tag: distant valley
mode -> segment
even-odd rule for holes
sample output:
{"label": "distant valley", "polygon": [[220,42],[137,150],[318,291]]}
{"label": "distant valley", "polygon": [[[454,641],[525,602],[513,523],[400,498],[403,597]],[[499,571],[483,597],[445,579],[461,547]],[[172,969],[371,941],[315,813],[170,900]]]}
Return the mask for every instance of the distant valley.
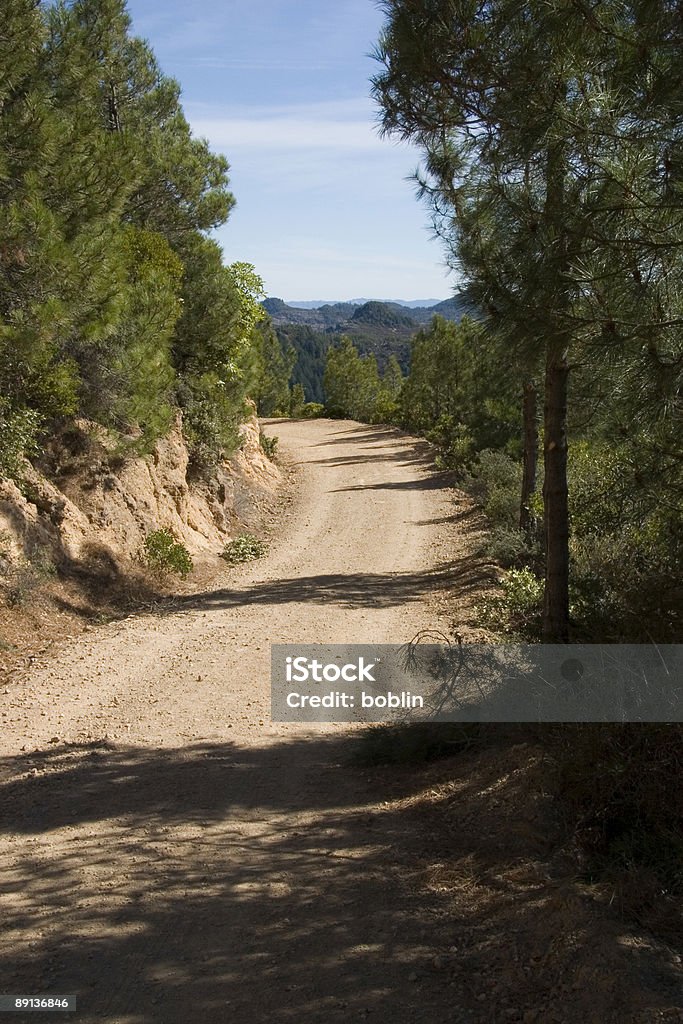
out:
{"label": "distant valley", "polygon": [[322,385],[327,349],[342,335],[349,335],[362,355],[374,354],[382,373],[390,356],[395,354],[404,373],[408,370],[411,337],[421,328],[429,324],[435,315],[458,322],[467,310],[467,299],[463,296],[445,300],[430,306],[422,306],[372,300],[361,302],[330,302],[319,306],[309,303],[310,308],[290,305],[278,298],[268,298],[262,303],[284,348],[291,346],[296,352],[296,362],[291,376],[292,383],[302,383],[308,401],[324,402]]}
{"label": "distant valley", "polygon": [[454,297],[429,306],[420,306],[404,303],[369,300],[362,302],[333,302],[317,305],[313,303],[297,306],[290,305],[278,298],[268,298],[262,304],[268,313],[274,325],[285,324],[303,324],[319,330],[331,330],[335,332],[351,332],[363,326],[383,327],[391,329],[407,328],[414,330],[430,322],[435,314],[450,320],[460,320],[465,310],[465,298]]}

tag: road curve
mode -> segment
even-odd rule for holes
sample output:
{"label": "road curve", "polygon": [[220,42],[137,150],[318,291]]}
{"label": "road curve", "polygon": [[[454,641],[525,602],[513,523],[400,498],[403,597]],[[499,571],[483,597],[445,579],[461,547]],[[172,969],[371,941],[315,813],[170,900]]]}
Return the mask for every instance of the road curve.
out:
{"label": "road curve", "polygon": [[284,459],[296,468],[297,493],[289,514],[275,530],[267,557],[227,573],[209,590],[179,600],[173,610],[110,623],[63,646],[55,658],[7,691],[0,765],[0,855],[5,866],[0,897],[0,968],[5,992],[78,992],[80,1023],[148,1024],[339,1021],[351,1019],[452,1021],[452,995],[424,976],[421,966],[449,941],[425,900],[418,904],[404,884],[400,818],[364,771],[347,765],[348,733],[342,726],[280,726],[269,721],[269,646],[271,642],[404,642],[422,627],[440,625],[429,602],[430,576],[451,497],[431,465],[426,445],[388,428],[322,420],[269,422],[266,432],[278,435]]}

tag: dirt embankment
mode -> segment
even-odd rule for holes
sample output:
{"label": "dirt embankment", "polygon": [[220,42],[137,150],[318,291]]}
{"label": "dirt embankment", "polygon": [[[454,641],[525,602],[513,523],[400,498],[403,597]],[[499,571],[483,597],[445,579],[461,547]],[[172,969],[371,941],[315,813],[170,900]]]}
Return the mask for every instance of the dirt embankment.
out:
{"label": "dirt embankment", "polygon": [[83,561],[99,553],[123,560],[134,560],[151,530],[167,528],[196,556],[217,550],[224,544],[259,493],[273,493],[280,483],[280,473],[259,447],[259,426],[254,414],[241,428],[241,446],[231,460],[219,466],[209,477],[193,479],[189,476],[189,453],[182,435],[180,416],[167,436],[158,441],[149,457],[125,458],[117,452],[104,431],[83,421],[48,443],[42,459],[51,466],[50,479],[28,465],[21,489],[10,481],[0,481],[0,531],[4,557],[8,560],[32,559],[38,554],[58,560]]}
{"label": "dirt embankment", "polygon": [[146,538],[156,530],[167,530],[190,551],[195,569],[182,590],[196,588],[214,573],[226,542],[244,530],[261,533],[286,497],[282,471],[264,454],[259,441],[259,425],[254,412],[241,428],[241,445],[230,460],[201,476],[192,468],[179,417],[167,436],[159,440],[148,457],[123,456],[103,429],[81,420],[47,441],[36,468],[26,465],[21,488],[9,481],[0,481],[0,675],[39,661],[55,642],[100,622],[156,603],[178,585],[177,577],[166,580],[145,570],[140,559]]}
{"label": "dirt embankment", "polygon": [[271,642],[403,642],[425,627],[476,631],[474,608],[489,571],[477,556],[471,508],[433,471],[426,446],[391,429],[316,420],[269,425],[297,473],[296,495],[263,560],[235,569],[158,612],[105,625],[69,644],[5,688],[0,746],[0,855],[4,866],[0,903],[0,971],[5,991],[77,993],[82,1024],[225,1024],[281,1024],[387,1020],[400,1024],[651,1024],[681,1020],[680,967],[665,949],[612,918],[557,854],[561,827],[544,792],[542,754],[525,743],[502,742],[473,756],[465,750],[435,769],[376,768],[352,762],[356,732],[345,727],[280,725],[269,719],[269,646]]}

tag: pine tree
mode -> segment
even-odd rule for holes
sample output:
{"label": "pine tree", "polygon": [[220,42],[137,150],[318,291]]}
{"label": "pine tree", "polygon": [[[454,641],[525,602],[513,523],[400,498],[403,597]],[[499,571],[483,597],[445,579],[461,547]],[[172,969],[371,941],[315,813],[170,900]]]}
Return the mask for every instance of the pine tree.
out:
{"label": "pine tree", "polygon": [[61,223],[50,206],[49,193],[53,164],[60,149],[62,124],[53,103],[44,61],[45,28],[40,13],[33,0],[12,0],[4,7],[0,38],[0,416],[3,437],[0,443],[12,448],[11,464],[15,467],[24,450],[28,450],[44,417],[75,411],[77,379],[72,365],[60,356],[59,331],[74,313],[69,306],[67,281],[71,263],[71,246]]}
{"label": "pine tree", "polygon": [[677,320],[679,254],[681,242],[677,165],[681,127],[680,17],[675,4],[606,3],[590,10],[579,4],[522,5],[504,0],[482,6],[455,0],[385,3],[389,21],[377,53],[386,70],[375,78],[375,94],[384,108],[384,127],[419,142],[428,156],[425,192],[431,196],[438,226],[446,240],[452,258],[497,326],[510,339],[513,356],[525,380],[534,355],[544,363],[544,506],[546,557],[544,637],[560,641],[568,638],[568,562],[567,412],[571,359],[590,360],[596,373],[625,351],[631,363],[645,347],[650,355],[650,380],[655,381],[664,365],[678,365],[669,330]]}

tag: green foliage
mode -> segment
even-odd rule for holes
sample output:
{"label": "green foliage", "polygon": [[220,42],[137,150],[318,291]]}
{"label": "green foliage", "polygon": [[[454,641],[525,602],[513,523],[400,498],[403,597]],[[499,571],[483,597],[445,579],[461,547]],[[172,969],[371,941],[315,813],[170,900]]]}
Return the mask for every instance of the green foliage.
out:
{"label": "green foliage", "polygon": [[501,451],[487,449],[479,453],[476,465],[471,474],[464,482],[464,487],[480,501],[492,525],[513,529],[517,524],[519,509],[519,497],[521,481],[521,469],[519,463]]}
{"label": "green foliage", "polygon": [[183,412],[183,429],[190,453],[191,471],[200,476],[210,473],[220,461],[227,459],[240,445],[240,426],[247,412],[244,396],[244,383],[236,369],[231,380],[222,380],[214,373],[186,377],[180,384],[178,390],[178,399]]}
{"label": "green foliage", "polygon": [[[604,441],[578,442],[571,450],[570,466],[572,529],[570,544],[573,569],[571,583],[572,611],[577,631],[588,639],[675,642],[681,630],[680,580],[683,576],[683,540],[681,536],[681,466],[671,453],[656,453],[655,465],[648,465],[648,437],[635,437],[619,444],[608,444]],[[661,471],[666,465],[666,476],[660,480],[651,471]]]}
{"label": "green foliage", "polygon": [[291,346],[284,346],[269,322],[258,325],[258,329],[253,333],[253,343],[247,355],[248,365],[246,372],[249,383],[249,393],[256,403],[258,415],[269,416],[276,414],[289,414],[292,402],[289,385],[290,376],[296,357],[294,350]]}
{"label": "green foliage", "polygon": [[294,360],[289,379],[302,384],[306,395],[313,401],[321,403],[324,401],[323,378],[327,352],[332,342],[332,337],[316,332],[311,327],[286,324],[276,326],[276,332],[282,351],[294,352]]}
{"label": "green foliage", "polygon": [[189,552],[185,545],[177,541],[169,529],[159,529],[151,533],[145,538],[142,556],[144,563],[152,570],[160,574],[174,573],[184,578],[193,570],[193,563]]}
{"label": "green foliage", "polygon": [[494,562],[504,568],[522,567],[528,563],[539,566],[543,564],[542,553],[539,541],[530,540],[529,536],[523,531],[517,528],[506,526],[495,526],[490,529],[484,549],[487,556]]}
{"label": "green foliage", "polygon": [[[487,606],[494,623],[512,635],[550,640],[674,642],[681,637],[681,495],[683,491],[680,426],[683,373],[683,232],[681,174],[683,123],[680,5],[675,3],[523,4],[501,0],[476,5],[464,0],[383,0],[387,20],[376,53],[382,66],[373,83],[385,130],[423,147],[424,161],[417,177],[448,258],[480,311],[496,354],[505,353],[507,374],[514,387],[543,378],[543,527],[546,586],[530,568],[512,569],[503,580],[503,596]],[[574,832],[567,840],[586,851],[590,879],[609,878],[612,897],[650,926],[654,903],[665,904],[680,939],[683,847],[680,772],[683,752],[680,727],[642,724],[555,729],[558,788]],[[481,495],[511,548],[514,508],[509,481]],[[490,362],[484,350],[476,361],[478,374],[488,375]],[[501,390],[490,378],[482,397],[497,400]],[[476,439],[472,446],[510,449],[509,445]],[[476,432],[457,408],[452,420]]]}
{"label": "green foliage", "polygon": [[222,556],[229,564],[234,565],[257,559],[263,556],[266,552],[266,546],[261,540],[252,534],[246,533],[239,536],[228,543],[223,551]]}
{"label": "green foliage", "polygon": [[491,338],[475,321],[465,317],[456,325],[436,315],[430,327],[420,331],[412,340],[410,372],[401,393],[402,423],[407,430],[423,434],[437,447],[443,466],[461,473],[473,463],[477,450],[509,445],[518,432],[515,391],[508,374],[502,371],[496,362],[498,354]]}
{"label": "green foliage", "polygon": [[414,327],[415,321],[407,311],[403,311],[379,301],[370,301],[358,307],[351,316],[352,322],[393,328],[404,326]]}
{"label": "green foliage", "polygon": [[228,189],[227,161],[193,136],[180,106],[178,84],[162,74],[148,44],[132,35],[124,0],[77,0],[40,5],[24,0],[10,0],[0,40],[0,392],[6,424],[5,461],[16,464],[17,452],[30,452],[28,425],[40,422],[47,429],[67,416],[83,415],[136,440],[134,448],[145,452],[169,427],[179,395],[186,410],[186,423],[198,462],[205,466],[234,446],[250,383],[247,372],[254,325],[262,318],[263,284],[248,263],[223,266],[220,248],[204,235],[226,220],[234,201]]}
{"label": "green foliage", "polygon": [[424,431],[424,435],[437,450],[436,462],[439,468],[450,470],[460,475],[476,460],[476,447],[474,438],[467,426],[449,414],[441,416],[431,428]]}
{"label": "green foliage", "polygon": [[422,146],[425,161],[417,177],[450,260],[486,320],[489,332],[507,352],[510,377],[519,384],[545,370],[544,430],[546,595],[543,630],[547,639],[568,639],[570,566],[566,431],[578,418],[572,404],[578,392],[567,388],[573,373],[593,392],[593,411],[600,396],[614,408],[603,411],[603,420],[660,433],[663,422],[672,438],[679,409],[683,367],[680,327],[683,304],[681,191],[678,164],[683,117],[676,48],[681,40],[679,9],[673,3],[638,4],[607,0],[587,14],[581,5],[542,5],[529,9],[501,0],[474,7],[465,0],[385,0],[386,23],[376,54],[383,68],[373,81],[386,130]]}
{"label": "green foliage", "polygon": [[0,478],[21,479],[22,460],[38,453],[37,438],[41,424],[40,415],[33,410],[25,409],[13,412],[0,396]]}
{"label": "green foliage", "polygon": [[252,358],[252,346],[260,344],[255,326],[264,314],[257,300],[263,284],[248,264],[237,264],[226,268],[222,262],[221,250],[213,241],[193,233],[185,241],[181,255],[184,261],[183,310],[174,332],[173,356],[181,381],[178,393],[194,464],[202,472],[230,454],[239,444],[239,425],[245,418],[247,396],[254,381],[253,367],[260,357]]}
{"label": "green foliage", "polygon": [[260,447],[269,459],[273,460],[276,454],[279,442],[279,438],[276,436],[268,436],[262,431],[260,431],[259,438]]}
{"label": "green foliage", "polygon": [[[399,327],[393,327],[370,324],[351,317],[357,307],[341,304],[314,310],[301,310],[288,307],[287,316],[296,319],[283,322],[279,315],[274,313],[275,328],[283,348],[291,348],[294,352],[295,360],[291,375],[291,382],[302,384],[309,400],[322,403],[326,398],[323,385],[325,365],[329,348],[338,345],[343,334],[350,337],[361,356],[375,356],[380,376],[385,378],[393,358],[403,374],[408,366],[410,336],[419,325],[414,321]],[[302,316],[312,316],[315,327],[298,320]],[[272,310],[271,300],[267,300],[266,307]]]}
{"label": "green foliage", "polygon": [[131,424],[140,429],[139,450],[149,450],[154,441],[168,431],[172,418],[172,396],[175,374],[171,359],[171,343],[174,329],[182,308],[179,296],[184,267],[162,235],[127,225],[118,239],[126,266],[125,279],[121,286],[123,301],[121,321],[109,336],[98,358],[85,363],[82,372],[82,407],[86,414],[109,426],[122,429]]}
{"label": "green foliage", "polygon": [[502,595],[491,598],[482,603],[481,610],[483,620],[491,628],[506,634],[511,638],[532,639],[537,640],[540,635],[541,618],[544,588],[543,583],[528,567],[520,569],[510,569],[504,575],[501,581]]}
{"label": "green foliage", "polygon": [[323,383],[326,396],[326,412],[333,417],[346,417],[370,423],[394,422],[398,414],[402,377],[400,367],[395,357],[390,357],[384,377],[380,376],[375,355],[361,356],[353,342],[348,336],[342,336],[340,343],[331,347],[328,351]]}
{"label": "green foliage", "polygon": [[289,410],[290,416],[296,418],[301,416],[303,408],[305,404],[305,391],[303,387],[300,383],[295,383],[292,388],[290,397]]}
{"label": "green foliage", "polygon": [[322,403],[308,402],[303,405],[301,409],[301,416],[304,418],[319,418],[325,416],[325,408]]}

